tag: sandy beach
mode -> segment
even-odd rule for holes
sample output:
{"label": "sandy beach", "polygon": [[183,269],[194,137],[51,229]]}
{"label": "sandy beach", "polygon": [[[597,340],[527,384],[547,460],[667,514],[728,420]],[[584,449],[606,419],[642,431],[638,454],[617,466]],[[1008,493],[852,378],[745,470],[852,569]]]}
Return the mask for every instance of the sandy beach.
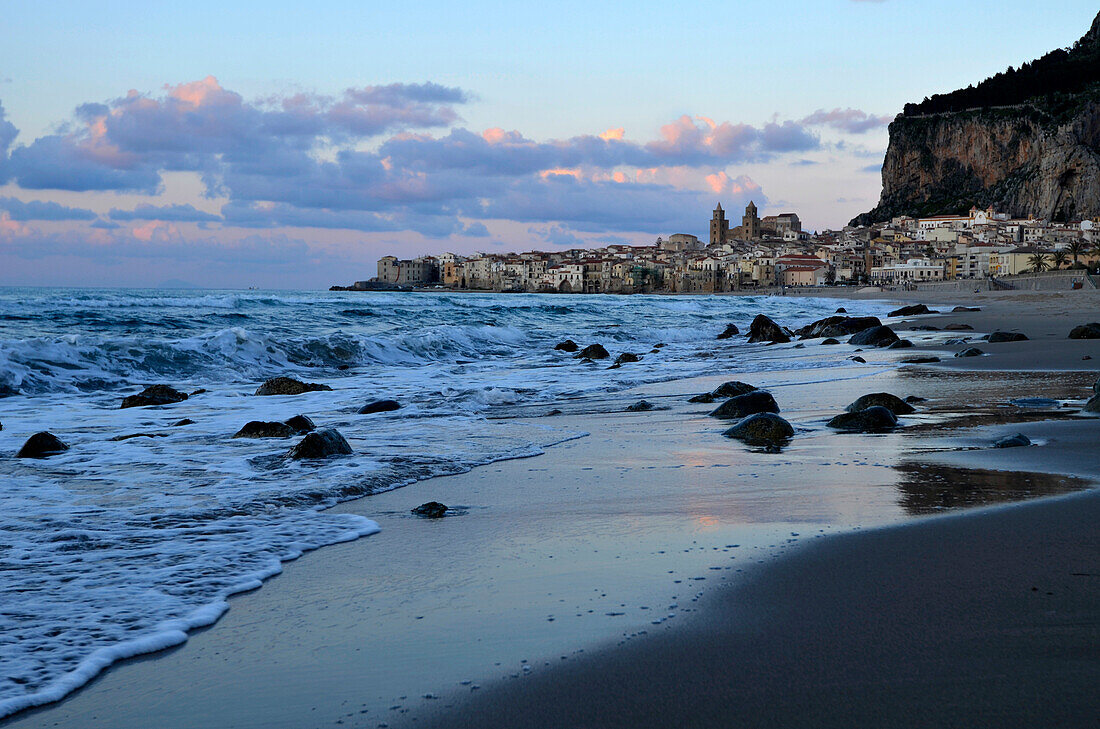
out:
{"label": "sandy beach", "polygon": [[[777,345],[761,354],[776,367],[750,375],[752,383],[771,391],[798,432],[793,443],[776,455],[720,437],[725,425],[686,398],[742,376],[712,377],[649,385],[554,416],[517,406],[508,416],[577,435],[536,458],[507,461],[342,504],[334,510],[367,516],[383,527],[378,535],[308,553],[256,592],[235,597],[225,618],[176,649],[120,663],[61,703],[13,717],[5,726],[141,727],[472,726],[1084,726],[1097,714],[1100,534],[1095,452],[1100,420],[1074,415],[1100,371],[1100,342],[1067,340],[1070,327],[1100,318],[1096,292],[923,295],[888,293],[890,300],[981,307],[981,311],[890,320],[913,349],[865,351],[822,386],[821,363],[855,355],[855,347]],[[880,391],[928,399],[896,432],[876,435],[838,434],[823,423],[863,393]],[[979,345],[984,357],[955,359],[946,335],[976,336],[1001,329],[1024,332],[1029,341]],[[456,508],[456,516],[434,521],[411,517],[409,509],[433,498]],[[1029,448],[991,449],[994,439],[1020,431],[1035,443]],[[899,360],[924,354],[941,356],[941,364],[898,367]],[[625,406],[644,397],[659,409],[625,414]],[[1041,408],[1011,403],[1022,397],[1057,401]],[[943,332],[946,324],[966,324],[972,331]]]}

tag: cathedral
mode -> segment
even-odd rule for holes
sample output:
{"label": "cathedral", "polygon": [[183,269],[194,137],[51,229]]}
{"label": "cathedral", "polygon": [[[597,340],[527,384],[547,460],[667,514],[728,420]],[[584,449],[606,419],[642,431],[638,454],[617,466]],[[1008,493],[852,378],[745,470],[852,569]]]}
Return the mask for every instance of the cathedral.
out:
{"label": "cathedral", "polygon": [[760,238],[763,231],[761,221],[758,215],[758,210],[753,201],[747,205],[741,226],[731,229],[722,206],[718,204],[713,213],[710,225],[710,245],[721,245],[734,240],[754,240]]}

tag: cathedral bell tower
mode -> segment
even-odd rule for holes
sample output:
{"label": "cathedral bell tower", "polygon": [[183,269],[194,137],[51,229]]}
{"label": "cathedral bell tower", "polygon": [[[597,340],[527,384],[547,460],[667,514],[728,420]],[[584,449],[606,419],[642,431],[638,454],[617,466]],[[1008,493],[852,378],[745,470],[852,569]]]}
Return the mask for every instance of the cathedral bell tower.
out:
{"label": "cathedral bell tower", "polygon": [[724,211],[720,203],[718,203],[713,213],[710,225],[710,234],[709,241],[710,245],[720,245],[726,243],[729,235],[729,222],[726,220]]}

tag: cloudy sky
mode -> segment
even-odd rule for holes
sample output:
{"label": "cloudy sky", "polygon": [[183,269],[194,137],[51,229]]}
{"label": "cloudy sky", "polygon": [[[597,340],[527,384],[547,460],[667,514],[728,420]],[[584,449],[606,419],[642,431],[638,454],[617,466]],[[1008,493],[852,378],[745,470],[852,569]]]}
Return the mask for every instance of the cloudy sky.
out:
{"label": "cloudy sky", "polygon": [[710,211],[718,201],[735,214],[752,198],[765,214],[795,210],[811,230],[839,226],[877,201],[887,124],[905,102],[968,84],[1078,39],[1088,28],[1097,8],[1085,0],[972,2],[937,0],[793,0],[702,2],[567,0],[549,3],[472,0],[465,2],[165,2],[18,2],[5,8],[0,52],[0,285],[154,285],[176,279],[217,287],[322,287],[372,276],[378,256],[644,243],[678,231],[705,235]]}

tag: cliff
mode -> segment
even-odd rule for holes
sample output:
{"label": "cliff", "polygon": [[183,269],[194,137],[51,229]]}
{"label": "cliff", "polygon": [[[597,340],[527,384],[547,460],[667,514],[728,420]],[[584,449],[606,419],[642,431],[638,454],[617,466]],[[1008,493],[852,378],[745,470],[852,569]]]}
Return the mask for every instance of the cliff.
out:
{"label": "cliff", "polygon": [[971,87],[909,105],[889,126],[890,139],[882,171],[883,191],[877,207],[853,219],[852,223],[867,225],[901,215],[923,216],[964,212],[974,205],[984,208],[990,205],[1016,216],[1063,220],[1100,215],[1100,14],[1089,32],[1070,49],[1061,49]]}

